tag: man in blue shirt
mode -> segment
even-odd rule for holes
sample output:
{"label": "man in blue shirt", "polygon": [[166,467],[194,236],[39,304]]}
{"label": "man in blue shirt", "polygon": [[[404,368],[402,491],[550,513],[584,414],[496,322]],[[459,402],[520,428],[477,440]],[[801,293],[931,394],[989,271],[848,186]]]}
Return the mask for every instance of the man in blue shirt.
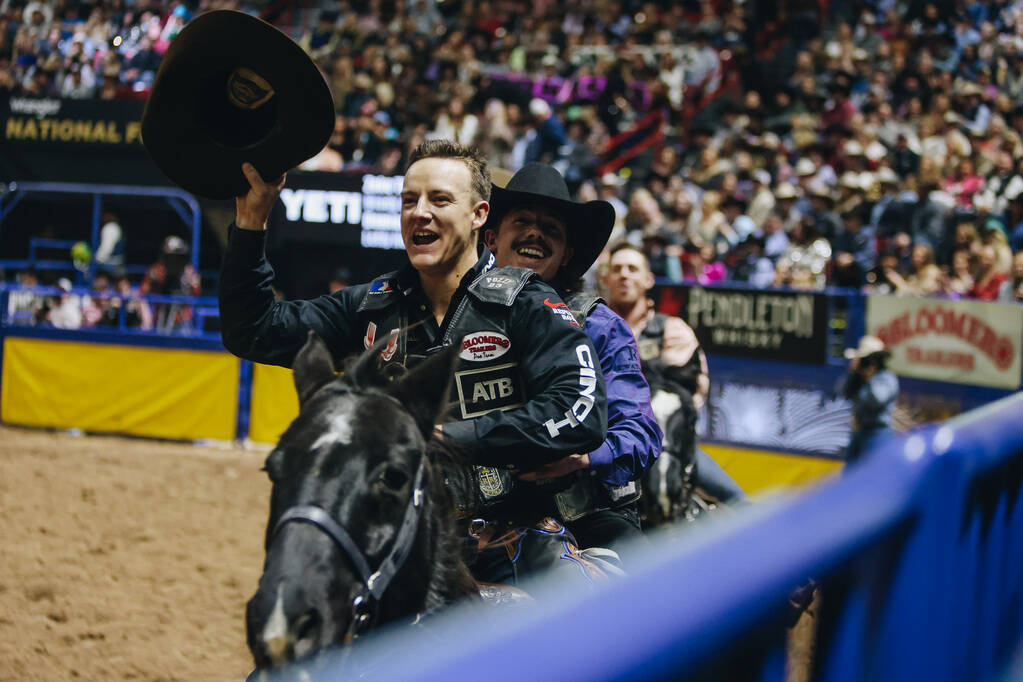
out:
{"label": "man in blue shirt", "polygon": [[852,434],[846,452],[848,463],[856,461],[881,438],[892,431],[893,413],[899,389],[898,379],[886,366],[890,353],[879,338],[872,336],[864,336],[856,349],[846,349],[845,355],[850,361],[849,373],[839,381],[838,393],[852,402],[853,421]]}
{"label": "man in blue shirt", "polygon": [[492,187],[491,212],[482,234],[487,247],[496,255],[498,267],[514,266],[532,269],[564,296],[591,340],[599,358],[608,397],[608,433],[603,443],[593,451],[574,454],[519,476],[521,481],[577,480],[570,490],[590,490],[572,511],[562,516],[581,547],[608,547],[618,550],[621,541],[642,535],[635,502],[639,493],[638,480],[660,452],[662,434],[650,405],[650,390],[642,372],[634,335],[625,321],[595,297],[579,294],[578,280],[596,259],[610,235],[614,219],[613,211],[597,210],[603,201],[571,202],[566,184],[559,172],[546,164],[529,164],[516,173],[505,188]]}

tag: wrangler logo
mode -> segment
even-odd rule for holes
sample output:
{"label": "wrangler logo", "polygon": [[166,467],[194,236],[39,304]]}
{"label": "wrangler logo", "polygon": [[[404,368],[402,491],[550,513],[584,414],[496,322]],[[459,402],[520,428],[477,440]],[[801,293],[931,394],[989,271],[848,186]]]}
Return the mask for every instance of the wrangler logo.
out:
{"label": "wrangler logo", "polygon": [[494,410],[506,410],[521,406],[524,400],[516,362],[481,369],[456,372],[455,381],[462,417],[467,419],[483,415]]}

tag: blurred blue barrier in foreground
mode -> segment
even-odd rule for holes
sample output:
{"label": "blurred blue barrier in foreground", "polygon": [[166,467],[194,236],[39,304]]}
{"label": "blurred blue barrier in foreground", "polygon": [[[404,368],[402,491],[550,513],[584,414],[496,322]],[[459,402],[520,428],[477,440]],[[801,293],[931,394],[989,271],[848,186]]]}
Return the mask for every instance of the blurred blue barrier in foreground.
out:
{"label": "blurred blue barrier in foreground", "polygon": [[[821,586],[813,680],[994,680],[1009,675],[1023,643],[1023,395],[1018,394],[947,422],[890,441],[844,475],[797,498],[768,500],[719,523],[682,529],[677,536],[654,536],[632,564],[629,577],[592,593],[552,584],[538,584],[539,606],[517,612],[454,610],[439,616],[426,632],[400,627],[354,650],[347,662],[371,668],[370,679],[435,680],[640,680],[663,679],[724,680],[785,680],[788,594],[811,578]],[[321,667],[312,679],[335,679],[338,669]]]}

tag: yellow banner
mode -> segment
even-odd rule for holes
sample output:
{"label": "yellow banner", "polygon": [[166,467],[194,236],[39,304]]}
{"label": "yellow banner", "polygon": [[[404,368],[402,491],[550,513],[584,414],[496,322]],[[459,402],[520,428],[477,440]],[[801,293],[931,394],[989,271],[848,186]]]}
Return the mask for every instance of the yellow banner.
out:
{"label": "yellow banner", "polygon": [[17,338],[7,338],[5,342],[0,395],[0,416],[6,422],[20,425],[67,428],[165,438],[233,440],[235,434],[239,377],[239,359],[222,352],[170,349]]}
{"label": "yellow banner", "polygon": [[730,446],[711,444],[699,444],[749,495],[771,489],[803,486],[822,478],[837,474],[842,470],[843,463],[836,460],[781,453]]}
{"label": "yellow banner", "polygon": [[256,442],[276,444],[283,433],[298,414],[298,400],[291,369],[254,363],[250,414],[249,439]]}

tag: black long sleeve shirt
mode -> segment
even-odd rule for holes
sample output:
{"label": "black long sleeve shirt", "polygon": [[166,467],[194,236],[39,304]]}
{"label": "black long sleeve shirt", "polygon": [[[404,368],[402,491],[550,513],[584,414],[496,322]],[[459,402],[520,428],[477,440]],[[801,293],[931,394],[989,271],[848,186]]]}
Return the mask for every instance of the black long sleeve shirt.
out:
{"label": "black long sleeve shirt", "polygon": [[[379,311],[359,309],[365,299],[379,293],[396,296],[409,325],[404,335],[404,361],[408,366],[444,346],[486,329],[464,328],[474,316],[454,313],[468,296],[467,305],[487,308],[470,294],[467,287],[490,270],[494,259],[487,250],[463,280],[451,300],[446,318],[438,326],[415,270],[407,265],[389,280],[354,286],[310,300],[275,302],[271,286],[273,271],[264,254],[265,233],[232,228],[220,283],[220,308],[223,343],[230,352],[251,361],[289,367],[312,329],[325,341],[336,361],[358,353],[391,330],[382,328],[376,333]],[[507,312],[506,334],[511,344],[501,362],[516,362],[524,393],[523,403],[445,425],[446,434],[474,448],[476,464],[513,465],[528,470],[571,454],[590,452],[603,443],[607,427],[607,402],[599,359],[591,343],[554,290],[535,275],[526,279]],[[472,374],[474,366],[463,362],[463,374]]]}

